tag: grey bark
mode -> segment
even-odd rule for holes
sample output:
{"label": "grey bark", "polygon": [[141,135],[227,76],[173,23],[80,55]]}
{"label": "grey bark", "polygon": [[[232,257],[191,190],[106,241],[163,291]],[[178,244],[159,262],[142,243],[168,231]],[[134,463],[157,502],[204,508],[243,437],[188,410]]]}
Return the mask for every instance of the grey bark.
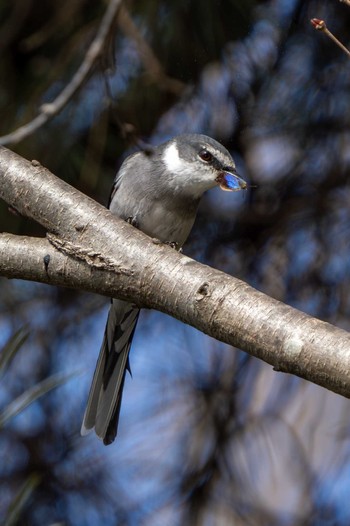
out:
{"label": "grey bark", "polygon": [[239,280],[207,266],[198,263],[168,247],[158,243],[112,215],[108,210],[56,177],[35,161],[29,162],[5,148],[0,148],[0,197],[21,213],[37,221],[49,231],[47,239],[24,238],[5,234],[0,235],[0,276],[26,279],[99,293],[132,301],[140,306],[158,309],[191,325],[217,339],[244,350],[272,365],[277,370],[297,375],[350,398],[350,333],[314,318],[267,296]]}

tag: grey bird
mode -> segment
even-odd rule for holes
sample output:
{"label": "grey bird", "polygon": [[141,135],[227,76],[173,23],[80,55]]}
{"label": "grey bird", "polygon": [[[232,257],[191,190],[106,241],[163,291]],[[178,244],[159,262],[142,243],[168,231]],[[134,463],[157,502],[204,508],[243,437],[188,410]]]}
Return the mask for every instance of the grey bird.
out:
{"label": "grey bird", "polygon": [[[147,152],[141,151],[127,157],[116,176],[112,190],[109,207],[112,213],[129,222],[151,237],[180,249],[186,240],[192,228],[200,199],[204,192],[219,185],[222,190],[235,191],[246,189],[248,184],[237,175],[234,161],[226,148],[208,136],[196,134],[185,134],[177,136]],[[126,370],[130,371],[129,362],[129,352],[140,310],[135,304],[113,298],[111,305],[103,340],[90,391],[81,431],[82,436],[94,429],[98,437],[102,439],[105,445],[111,444],[116,437]]]}

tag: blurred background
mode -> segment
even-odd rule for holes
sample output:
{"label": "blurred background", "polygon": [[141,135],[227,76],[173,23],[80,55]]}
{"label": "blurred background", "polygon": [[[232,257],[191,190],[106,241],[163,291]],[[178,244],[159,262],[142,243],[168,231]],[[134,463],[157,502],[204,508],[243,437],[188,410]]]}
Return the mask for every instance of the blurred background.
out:
{"label": "blurred background", "polygon": [[[111,525],[177,526],[276,525],[331,526],[350,525],[350,401],[292,376],[272,371],[271,367],[158,312],[142,312],[130,356],[133,379],[127,376],[117,441],[107,448],[93,435],[82,438],[79,433],[88,391],[103,334],[108,308],[107,298],[37,284],[0,278],[0,348],[3,356],[12,357],[2,369],[0,389],[0,523],[38,526],[55,524],[80,526]],[[115,173],[125,157],[143,143],[157,144],[180,132],[203,132],[222,142],[233,153],[240,174],[257,188],[235,195],[214,190],[204,197],[196,224],[184,253],[239,278],[267,294],[312,315],[350,331],[350,58],[310,24],[310,18],[321,18],[346,46],[350,38],[350,8],[344,2],[308,0],[142,0],[126,2],[105,44],[105,51],[82,87],[58,115],[25,139],[5,145],[28,159],[36,159],[61,178],[105,205]],[[0,5],[0,137],[35,118],[42,104],[53,101],[77,71],[100,25],[108,4],[107,0],[1,0]],[[0,231],[44,236],[41,226],[10,213],[6,204],[0,202]],[[36,393],[49,392],[23,409]]]}

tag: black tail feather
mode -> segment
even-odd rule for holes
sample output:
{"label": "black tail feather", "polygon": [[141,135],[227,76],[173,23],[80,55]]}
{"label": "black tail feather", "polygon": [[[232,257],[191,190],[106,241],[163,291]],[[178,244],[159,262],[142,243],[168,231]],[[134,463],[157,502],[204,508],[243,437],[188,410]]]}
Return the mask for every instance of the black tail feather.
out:
{"label": "black tail feather", "polygon": [[107,322],[104,338],[97,363],[85,413],[81,432],[83,436],[93,429],[99,437],[103,440],[105,445],[112,444],[117,434],[119,417],[126,370],[130,372],[129,355],[130,348],[139,315],[139,309],[133,305],[120,300],[113,300]]}

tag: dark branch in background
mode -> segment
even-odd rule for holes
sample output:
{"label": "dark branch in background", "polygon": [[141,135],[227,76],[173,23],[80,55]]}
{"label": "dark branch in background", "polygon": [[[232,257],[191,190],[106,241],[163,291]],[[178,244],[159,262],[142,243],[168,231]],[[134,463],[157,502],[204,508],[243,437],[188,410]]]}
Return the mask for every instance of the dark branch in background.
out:
{"label": "dark branch in background", "polygon": [[52,103],[42,104],[39,115],[30,122],[22,126],[10,134],[0,137],[0,144],[4,145],[17,143],[33,133],[45,124],[62,110],[86,81],[93,67],[102,54],[110,31],[121,4],[122,0],[111,0],[102,20],[98,31],[86,54],[82,63],[70,82],[55,99]]}
{"label": "dark branch in background", "polygon": [[106,95],[107,93],[106,101],[106,105],[110,112],[114,122],[119,129],[122,138],[130,145],[138,148],[143,151],[148,155],[151,155],[153,152],[153,146],[141,139],[140,135],[138,131],[134,125],[130,123],[122,121],[119,115],[118,109],[118,105],[112,94],[108,77],[104,76]]}
{"label": "dark branch in background", "polygon": [[146,71],[146,73],[152,82],[156,83],[159,88],[179,96],[183,93],[187,85],[176,79],[167,76],[164,72],[161,64],[151,48],[145,40],[135,24],[125,6],[121,6],[118,17],[118,24],[121,31],[127,36],[135,42]]}
{"label": "dark branch in background", "polygon": [[[133,21],[127,9],[122,5],[119,11],[117,21],[119,27],[126,37],[132,40],[136,45],[147,76],[150,81],[157,84],[157,87],[174,95],[180,97],[184,92],[186,88],[186,84],[165,74],[162,66],[152,49],[148,44]],[[122,121],[119,116],[118,105],[113,96],[111,91],[108,77],[104,76],[107,99],[107,104],[111,113],[113,120],[118,127],[123,138],[126,142],[132,146],[136,146],[147,154],[152,154],[153,150],[152,146],[141,139],[140,134],[134,125],[130,123]]]}
{"label": "dark branch in background", "polygon": [[29,162],[5,148],[0,148],[0,197],[21,213],[39,222],[49,231],[48,240],[17,239],[5,234],[1,237],[0,254],[0,273],[4,276],[31,279],[55,285],[64,285],[123,298],[143,306],[157,309],[173,316],[220,340],[242,349],[274,366],[276,370],[295,374],[350,398],[350,334],[329,324],[311,317],[265,295],[237,279],[194,261],[165,246],[154,243],[145,235],[114,216],[105,208],[60,180],[36,162]]}
{"label": "dark branch in background", "polygon": [[[81,6],[81,2],[77,1],[75,2],[67,2],[62,9],[53,12],[53,16],[46,21],[45,24],[35,31],[21,40],[20,45],[21,49],[27,53],[32,52],[45,44],[48,40],[54,36],[67,24],[67,20],[72,20],[79,16],[79,10]],[[23,6],[23,1],[21,4],[16,4]]]}

